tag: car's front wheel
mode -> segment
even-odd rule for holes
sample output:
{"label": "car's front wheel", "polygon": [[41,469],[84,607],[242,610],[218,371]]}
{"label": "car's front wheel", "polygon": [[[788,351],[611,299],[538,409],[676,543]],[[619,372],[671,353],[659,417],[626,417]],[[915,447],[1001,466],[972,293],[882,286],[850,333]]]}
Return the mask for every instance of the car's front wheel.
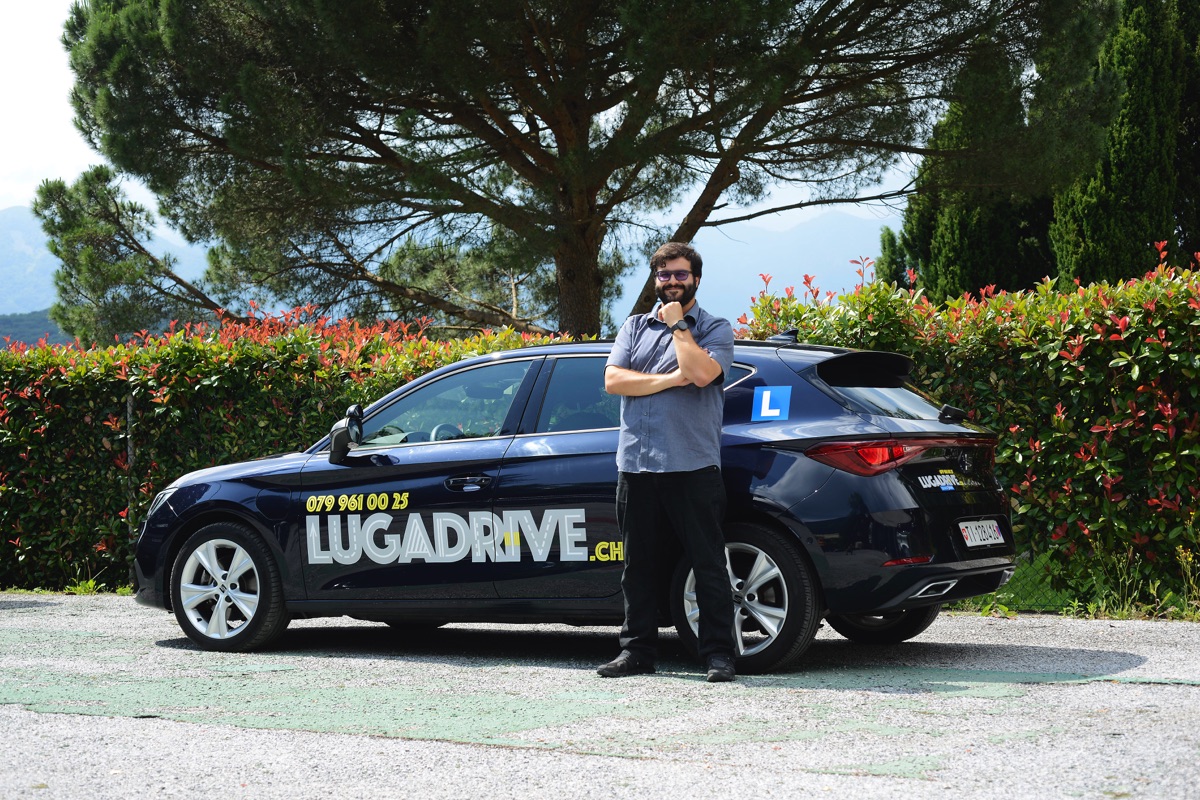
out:
{"label": "car's front wheel", "polygon": [[[735,605],[734,629],[737,667],[741,672],[754,673],[784,669],[796,661],[814,639],[820,621],[815,583],[810,569],[797,544],[785,535],[757,525],[738,523],[726,527],[726,550]],[[671,592],[671,612],[673,621],[683,643],[694,653],[697,649],[699,609],[696,597],[694,573],[685,559],[676,569]]]}
{"label": "car's front wheel", "polygon": [[223,522],[207,525],[196,532],[185,542],[176,559],[171,575],[171,593],[174,612],[184,633],[205,650],[245,651],[264,647],[281,634],[288,622],[279,570],[274,558],[260,537],[244,525]]}
{"label": "car's front wheel", "polygon": [[830,614],[826,620],[834,630],[849,640],[863,644],[882,645],[896,644],[911,639],[923,632],[934,622],[940,611],[940,604],[926,607],[874,615]]}

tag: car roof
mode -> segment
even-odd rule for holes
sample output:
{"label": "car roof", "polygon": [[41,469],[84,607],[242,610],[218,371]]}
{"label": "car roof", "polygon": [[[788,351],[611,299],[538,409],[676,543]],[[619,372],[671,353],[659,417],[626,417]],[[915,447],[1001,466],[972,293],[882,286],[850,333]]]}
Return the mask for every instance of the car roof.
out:
{"label": "car roof", "polygon": [[[848,348],[812,344],[796,341],[790,333],[764,340],[735,340],[735,359],[754,361],[783,349],[788,350],[793,362],[801,360],[817,363],[839,355],[855,351]],[[614,339],[599,339],[586,341],[539,344],[521,348],[501,351],[479,356],[484,359],[498,359],[527,357],[534,354],[552,356],[591,354],[604,355],[611,350]],[[476,358],[467,355],[464,360]]]}
{"label": "car roof", "polygon": [[[855,360],[850,370],[860,366],[858,356],[882,356],[901,360],[909,366],[900,371],[907,373],[912,364],[907,357],[893,354],[798,342],[792,330],[763,341],[753,340],[734,340],[734,362],[760,369],[768,362],[780,363],[781,357],[788,367],[797,372],[810,366],[817,366],[848,354]],[[469,369],[498,361],[579,356],[608,356],[615,339],[597,339],[585,341],[567,341],[548,344],[535,344],[524,347],[479,354],[465,355],[458,361],[446,364],[411,380],[372,402],[367,410],[369,414],[403,394],[431,381],[439,380],[442,376],[464,368]],[[324,437],[309,448],[307,452],[316,452],[327,442],[328,437]],[[887,365],[895,373],[897,364],[893,362]]]}

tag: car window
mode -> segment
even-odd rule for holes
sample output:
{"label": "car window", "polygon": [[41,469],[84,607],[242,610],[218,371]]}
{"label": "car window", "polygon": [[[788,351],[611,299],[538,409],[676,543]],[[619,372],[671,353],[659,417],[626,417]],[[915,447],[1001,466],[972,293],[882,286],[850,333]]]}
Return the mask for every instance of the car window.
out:
{"label": "car window", "polygon": [[778,352],[780,358],[799,374],[807,376],[815,372],[826,392],[839,399],[842,404],[864,413],[895,418],[919,420],[937,420],[941,409],[907,380],[912,366],[911,360],[899,354],[877,351],[848,351],[814,363],[811,354],[800,353],[784,348]]}
{"label": "car window", "polygon": [[555,363],[535,430],[540,433],[599,429],[617,427],[620,419],[620,398],[607,393],[604,388],[604,371],[606,359],[602,357],[559,358]]}
{"label": "car window", "polygon": [[837,392],[851,399],[869,413],[896,418],[919,420],[935,420],[939,418],[940,408],[918,392],[913,386],[892,388],[876,387],[858,387],[842,386],[837,388]]}
{"label": "car window", "polygon": [[726,390],[747,377],[753,374],[754,370],[750,367],[738,364],[734,364],[731,368],[730,373],[723,385]]}
{"label": "car window", "polygon": [[532,361],[522,360],[489,364],[449,375],[405,395],[364,421],[363,446],[388,446],[418,442],[488,437],[498,435]]}

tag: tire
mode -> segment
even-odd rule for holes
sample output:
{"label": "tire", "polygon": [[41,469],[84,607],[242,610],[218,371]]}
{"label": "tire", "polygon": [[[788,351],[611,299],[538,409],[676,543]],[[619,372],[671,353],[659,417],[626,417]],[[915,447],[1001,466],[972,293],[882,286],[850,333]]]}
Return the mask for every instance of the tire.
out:
{"label": "tire", "polygon": [[858,643],[874,645],[893,645],[913,638],[925,631],[936,620],[941,608],[940,604],[931,606],[877,615],[846,615],[830,614],[826,620],[832,628],[845,638]]}
{"label": "tire", "polygon": [[281,577],[275,560],[261,537],[244,525],[222,522],[205,526],[188,538],[177,556],[171,575],[172,604],[178,623],[186,635],[205,650],[239,652],[264,648],[282,633],[289,621],[284,602]]}
{"label": "tire", "polygon": [[[735,600],[735,659],[738,670],[744,673],[758,673],[786,669],[798,659],[813,641],[820,622],[815,584],[812,572],[797,543],[782,534],[754,524],[736,523],[726,527],[726,548]],[[685,557],[676,568],[672,583],[670,599],[671,616],[683,644],[693,653],[697,653],[698,609],[691,565]]]}

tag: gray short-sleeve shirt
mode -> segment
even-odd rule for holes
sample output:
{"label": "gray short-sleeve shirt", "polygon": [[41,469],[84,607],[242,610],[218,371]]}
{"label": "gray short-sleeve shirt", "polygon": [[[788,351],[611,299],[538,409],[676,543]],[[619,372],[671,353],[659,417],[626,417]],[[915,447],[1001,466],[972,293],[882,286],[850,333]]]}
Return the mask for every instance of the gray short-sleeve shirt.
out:
{"label": "gray short-sleeve shirt", "polygon": [[[696,303],[685,315],[694,339],[721,367],[722,375],[706,387],[680,386],[642,397],[622,396],[621,423],[617,455],[617,470],[624,472],[676,472],[691,471],[720,464],[720,440],[724,401],[723,381],[732,365],[734,339],[731,325],[726,319],[708,314]],[[678,368],[672,332],[658,317],[657,305],[650,313],[628,317],[615,339],[607,364],[650,374],[663,374]]]}

